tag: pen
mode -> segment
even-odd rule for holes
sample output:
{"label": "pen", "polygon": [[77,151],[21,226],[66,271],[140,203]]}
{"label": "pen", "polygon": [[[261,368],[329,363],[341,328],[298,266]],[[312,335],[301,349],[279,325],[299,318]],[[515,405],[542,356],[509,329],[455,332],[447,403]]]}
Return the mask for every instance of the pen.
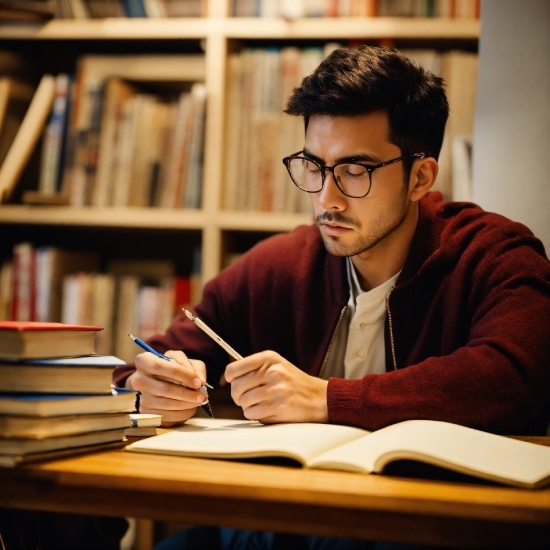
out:
{"label": "pen", "polygon": [[[131,334],[128,334],[136,344],[146,351],[147,351],[158,357],[166,360],[172,362],[175,360],[170,357],[165,355],[157,351],[152,348],[141,339]],[[214,419],[213,413],[209,404],[208,401],[201,403],[201,406],[210,417]],[[201,391],[205,386],[211,389],[214,388],[206,382],[204,387],[203,385],[201,388]]]}
{"label": "pen", "polygon": [[243,359],[243,356],[241,355],[228,344],[202,321],[195,315],[191,312],[184,308],[182,308],[185,314],[196,326],[202,330],[216,342],[232,357],[237,360]]}

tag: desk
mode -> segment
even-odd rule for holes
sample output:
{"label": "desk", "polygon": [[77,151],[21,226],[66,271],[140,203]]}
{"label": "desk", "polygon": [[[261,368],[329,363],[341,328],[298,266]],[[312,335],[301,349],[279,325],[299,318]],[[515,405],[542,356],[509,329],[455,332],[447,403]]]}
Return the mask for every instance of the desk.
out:
{"label": "desk", "polygon": [[299,533],[430,544],[441,547],[502,548],[547,548],[550,530],[550,489],[532,490],[326,471],[303,470],[295,468],[125,452],[121,449],[94,453],[9,469],[0,468],[0,505],[8,507],[141,518]]}

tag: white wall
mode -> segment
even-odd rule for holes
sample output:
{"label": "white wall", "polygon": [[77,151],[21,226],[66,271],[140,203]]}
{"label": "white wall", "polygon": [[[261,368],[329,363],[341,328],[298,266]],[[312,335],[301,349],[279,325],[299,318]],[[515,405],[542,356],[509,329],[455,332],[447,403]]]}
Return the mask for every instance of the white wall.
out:
{"label": "white wall", "polygon": [[481,32],[479,48],[479,69],[474,138],[472,196],[474,201],[487,210],[497,212],[526,225],[543,241],[548,255],[550,255],[550,0],[481,0]]}

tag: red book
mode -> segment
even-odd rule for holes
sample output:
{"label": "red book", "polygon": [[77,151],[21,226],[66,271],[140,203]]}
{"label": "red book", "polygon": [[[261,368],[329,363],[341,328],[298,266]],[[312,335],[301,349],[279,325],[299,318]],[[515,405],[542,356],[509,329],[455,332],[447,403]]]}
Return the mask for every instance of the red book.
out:
{"label": "red book", "polygon": [[76,325],[71,325],[60,323],[12,321],[0,321],[0,358],[15,360],[63,357],[73,357],[95,354],[95,337],[103,328],[98,326]]}

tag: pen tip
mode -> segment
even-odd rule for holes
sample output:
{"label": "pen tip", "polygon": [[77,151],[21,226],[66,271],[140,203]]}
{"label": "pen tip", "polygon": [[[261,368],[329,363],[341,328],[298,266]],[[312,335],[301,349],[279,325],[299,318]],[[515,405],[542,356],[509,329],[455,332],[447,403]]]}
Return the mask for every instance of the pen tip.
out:
{"label": "pen tip", "polygon": [[133,335],[129,333],[128,332],[128,336],[134,340],[137,338]]}

